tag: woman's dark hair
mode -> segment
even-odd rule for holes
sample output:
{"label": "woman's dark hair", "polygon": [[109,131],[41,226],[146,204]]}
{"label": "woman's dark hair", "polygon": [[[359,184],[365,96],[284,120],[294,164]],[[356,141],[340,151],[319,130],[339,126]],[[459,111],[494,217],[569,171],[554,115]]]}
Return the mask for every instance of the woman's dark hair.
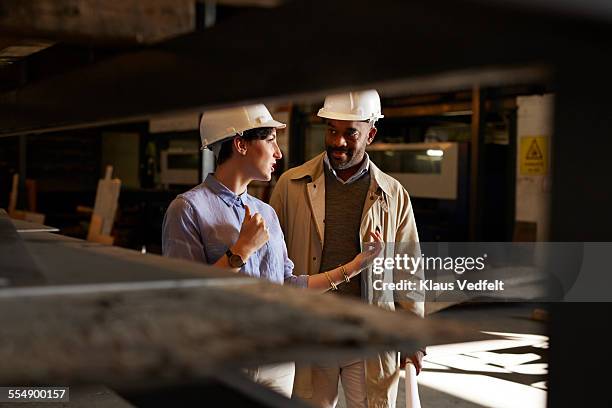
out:
{"label": "woman's dark hair", "polygon": [[[271,127],[265,127],[263,128],[257,128],[248,130],[243,132],[242,138],[248,141],[257,140],[263,140],[270,136],[275,128]],[[232,147],[233,141],[233,137],[222,143],[220,151],[216,161],[217,166],[221,165],[231,157],[233,151]]]}

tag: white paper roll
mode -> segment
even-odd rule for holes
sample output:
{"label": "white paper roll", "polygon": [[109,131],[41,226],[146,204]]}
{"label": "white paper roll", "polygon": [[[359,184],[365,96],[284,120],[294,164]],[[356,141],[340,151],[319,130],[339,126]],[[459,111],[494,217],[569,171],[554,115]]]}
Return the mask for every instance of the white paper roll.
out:
{"label": "white paper roll", "polygon": [[421,408],[420,400],[418,390],[417,377],[416,370],[413,364],[407,363],[405,368],[406,404],[406,408]]}

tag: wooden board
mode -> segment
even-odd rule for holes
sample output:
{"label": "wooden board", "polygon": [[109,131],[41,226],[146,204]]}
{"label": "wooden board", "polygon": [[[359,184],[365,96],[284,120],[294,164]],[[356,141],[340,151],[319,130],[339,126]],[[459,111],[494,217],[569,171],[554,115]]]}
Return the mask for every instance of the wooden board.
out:
{"label": "wooden board", "polygon": [[26,185],[28,197],[28,207],[30,211],[16,210],[18,196],[19,174],[13,174],[12,182],[12,186],[9,198],[8,213],[11,218],[38,224],[44,224],[45,220],[45,215],[40,213],[34,212],[36,207],[36,182],[32,180],[26,180]]}
{"label": "wooden board", "polygon": [[360,303],[299,289],[277,286],[261,280],[252,279],[253,283],[232,284],[211,280],[201,280],[201,286],[167,288],[118,290],[78,293],[78,286],[74,293],[62,292],[59,287],[56,294],[37,294],[31,290],[0,292],[0,309],[12,312],[0,314],[0,324],[5,328],[0,339],[0,382],[8,384],[56,383],[75,384],[86,382],[103,383],[122,389],[147,385],[159,385],[206,378],[221,369],[284,361],[317,361],[373,354],[376,350],[401,349],[412,352],[424,345],[452,341],[463,341],[471,335],[463,326],[452,322],[422,320],[408,313],[390,312]]}
{"label": "wooden board", "polygon": [[[120,248],[101,245],[48,233],[23,234],[25,246],[35,261],[44,263],[46,286],[0,289],[0,324],[4,329],[0,341],[0,383],[13,384],[54,383],[103,383],[119,389],[194,381],[213,375],[221,369],[281,361],[312,361],[371,354],[378,350],[391,349],[415,350],[422,345],[482,338],[474,328],[449,322],[421,320],[408,313],[387,311],[358,302],[307,290],[281,286],[196,263],[160,257]],[[0,256],[0,269],[6,260]]]}
{"label": "wooden board", "polygon": [[126,45],[142,43],[152,43],[194,30],[196,21],[195,14],[195,2],[191,0],[148,0],[144,2],[136,0],[109,1],[85,0],[4,0],[0,6],[0,32],[23,36],[56,39],[75,42],[122,43]]}
{"label": "wooden board", "polygon": [[9,198],[8,213],[11,214],[16,210],[17,201],[18,193],[18,186],[19,174],[14,174],[12,180],[11,192],[10,193]]}
{"label": "wooden board", "polygon": [[96,195],[95,204],[87,237],[88,241],[92,241],[112,245],[114,238],[110,236],[112,229],[117,209],[119,195],[121,187],[121,180],[117,179],[111,179],[113,167],[107,165],[104,179],[99,179]]}
{"label": "wooden board", "polygon": [[45,220],[45,216],[44,214],[27,211],[15,210],[10,213],[11,218],[37,224],[44,224]]}
{"label": "wooden board", "polygon": [[46,232],[57,232],[60,230],[57,228],[45,225],[24,220],[12,219],[11,220],[15,228],[18,233]]}

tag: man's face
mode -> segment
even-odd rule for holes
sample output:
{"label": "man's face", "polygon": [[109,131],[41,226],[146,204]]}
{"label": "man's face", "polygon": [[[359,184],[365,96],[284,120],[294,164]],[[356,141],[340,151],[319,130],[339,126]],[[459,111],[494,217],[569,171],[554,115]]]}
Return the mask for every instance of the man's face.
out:
{"label": "man's face", "polygon": [[327,154],[331,165],[335,170],[341,170],[349,168],[359,164],[364,158],[366,146],[373,142],[377,130],[373,125],[366,121],[345,121],[328,119],[327,124],[325,142]]}

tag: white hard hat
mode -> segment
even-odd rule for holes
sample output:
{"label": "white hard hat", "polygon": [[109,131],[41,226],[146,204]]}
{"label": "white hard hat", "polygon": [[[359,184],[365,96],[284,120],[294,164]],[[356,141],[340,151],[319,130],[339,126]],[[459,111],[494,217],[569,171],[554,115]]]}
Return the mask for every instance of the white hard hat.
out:
{"label": "white hard hat", "polygon": [[362,121],[364,120],[375,121],[385,116],[381,115],[381,108],[380,97],[376,90],[364,90],[366,91],[344,93],[327,96],[325,100],[324,105],[318,112],[319,117],[338,120],[357,121]]}
{"label": "white hard hat", "polygon": [[286,124],[274,120],[265,105],[260,104],[207,111],[202,115],[200,123],[200,134],[203,148],[208,148],[218,154],[222,141],[237,135],[241,136],[245,131],[257,128],[273,127],[279,129],[285,128]]}

